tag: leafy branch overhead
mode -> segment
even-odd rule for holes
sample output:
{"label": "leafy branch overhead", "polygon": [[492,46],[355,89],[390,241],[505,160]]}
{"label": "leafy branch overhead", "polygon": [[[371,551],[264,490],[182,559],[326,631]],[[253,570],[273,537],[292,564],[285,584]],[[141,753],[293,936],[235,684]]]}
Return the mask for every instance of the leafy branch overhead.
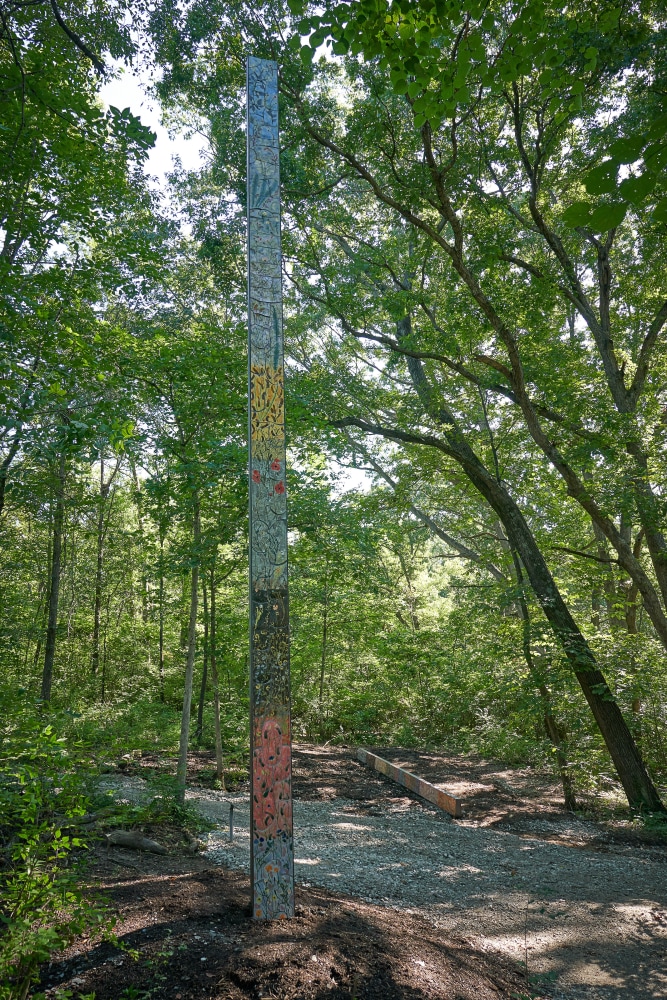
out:
{"label": "leafy branch overhead", "polygon": [[393,90],[409,101],[417,128],[427,125],[435,134],[444,123],[466,119],[489,94],[508,97],[516,86],[537,106],[551,133],[566,131],[574,143],[599,109],[587,97],[592,87],[609,86],[612,92],[621,76],[633,65],[642,82],[636,95],[631,90],[627,108],[606,123],[597,121],[596,142],[586,148],[578,164],[580,180],[590,197],[563,206],[562,217],[566,224],[604,232],[620,224],[629,208],[650,209],[656,222],[666,222],[665,171],[667,164],[667,117],[664,112],[665,66],[661,56],[665,43],[665,30],[646,8],[642,15],[605,2],[572,4],[566,9],[540,1],[512,4],[461,4],[421,0],[417,3],[386,0],[377,3],[357,2],[313,6],[292,0],[290,10],[299,19],[290,43],[307,65],[322,44],[330,45],[333,55],[363,56],[389,72]]}

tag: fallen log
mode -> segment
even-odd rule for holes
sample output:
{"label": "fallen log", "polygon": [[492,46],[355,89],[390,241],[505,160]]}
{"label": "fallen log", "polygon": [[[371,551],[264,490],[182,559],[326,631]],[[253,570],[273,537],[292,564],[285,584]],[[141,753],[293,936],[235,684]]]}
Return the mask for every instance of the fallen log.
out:
{"label": "fallen log", "polygon": [[165,855],[168,853],[166,848],[136,831],[116,830],[112,830],[105,838],[108,846],[112,845],[137,850],[145,851],[161,855]]}

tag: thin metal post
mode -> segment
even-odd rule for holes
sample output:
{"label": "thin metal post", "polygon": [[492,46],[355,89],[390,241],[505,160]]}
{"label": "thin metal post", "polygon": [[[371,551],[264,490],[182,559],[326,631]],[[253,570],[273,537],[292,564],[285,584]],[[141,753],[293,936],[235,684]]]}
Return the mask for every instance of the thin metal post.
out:
{"label": "thin metal post", "polygon": [[294,916],[294,869],[292,815],[288,592],[281,250],[277,64],[250,56],[247,61],[247,155],[249,394],[250,616],[251,800],[251,875],[254,919],[271,919]]}

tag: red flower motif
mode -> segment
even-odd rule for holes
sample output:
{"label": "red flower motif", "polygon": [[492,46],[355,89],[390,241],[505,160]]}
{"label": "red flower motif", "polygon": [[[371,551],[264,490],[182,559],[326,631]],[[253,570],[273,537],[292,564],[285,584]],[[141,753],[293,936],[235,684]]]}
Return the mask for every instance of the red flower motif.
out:
{"label": "red flower motif", "polygon": [[276,494],[284,494],[285,492],[285,487],[284,483],[280,480],[275,486],[274,490]]}
{"label": "red flower motif", "polygon": [[259,470],[253,470],[252,473],[252,478],[253,482],[258,483],[260,482],[261,478]]}
{"label": "red flower motif", "polygon": [[281,467],[281,464],[279,460],[275,460],[271,463],[270,467],[272,471],[280,471]]}

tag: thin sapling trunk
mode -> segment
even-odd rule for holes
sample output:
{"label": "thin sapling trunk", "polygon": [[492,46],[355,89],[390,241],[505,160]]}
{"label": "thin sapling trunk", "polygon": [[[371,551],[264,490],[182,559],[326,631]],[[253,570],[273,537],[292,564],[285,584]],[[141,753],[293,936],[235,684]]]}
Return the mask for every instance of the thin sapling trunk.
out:
{"label": "thin sapling trunk", "polygon": [[202,585],[204,628],[203,659],[203,665],[195,737],[198,744],[201,744],[203,731],[203,716],[207,682],[209,647],[209,622],[207,592],[206,582],[203,580]]}
{"label": "thin sapling trunk", "polygon": [[66,474],[66,454],[64,441],[59,460],[54,511],[48,613],[44,662],[41,689],[41,699],[48,702],[51,697],[54,661],[55,656],[59,599],[64,515],[64,501]]}
{"label": "thin sapling trunk", "polygon": [[193,562],[191,571],[190,608],[187,636],[187,654],[178,764],[177,771],[177,798],[180,803],[184,804],[186,781],[191,708],[195,654],[196,650],[196,633],[199,585],[199,568],[198,563],[200,548],[200,517],[198,497],[195,493],[193,507]]}
{"label": "thin sapling trunk", "polygon": [[216,777],[225,791],[221,730],[219,680],[217,666],[216,633],[216,592],[215,567],[212,565],[210,573],[210,657],[211,673],[214,691],[214,712],[215,734],[216,766]]}

